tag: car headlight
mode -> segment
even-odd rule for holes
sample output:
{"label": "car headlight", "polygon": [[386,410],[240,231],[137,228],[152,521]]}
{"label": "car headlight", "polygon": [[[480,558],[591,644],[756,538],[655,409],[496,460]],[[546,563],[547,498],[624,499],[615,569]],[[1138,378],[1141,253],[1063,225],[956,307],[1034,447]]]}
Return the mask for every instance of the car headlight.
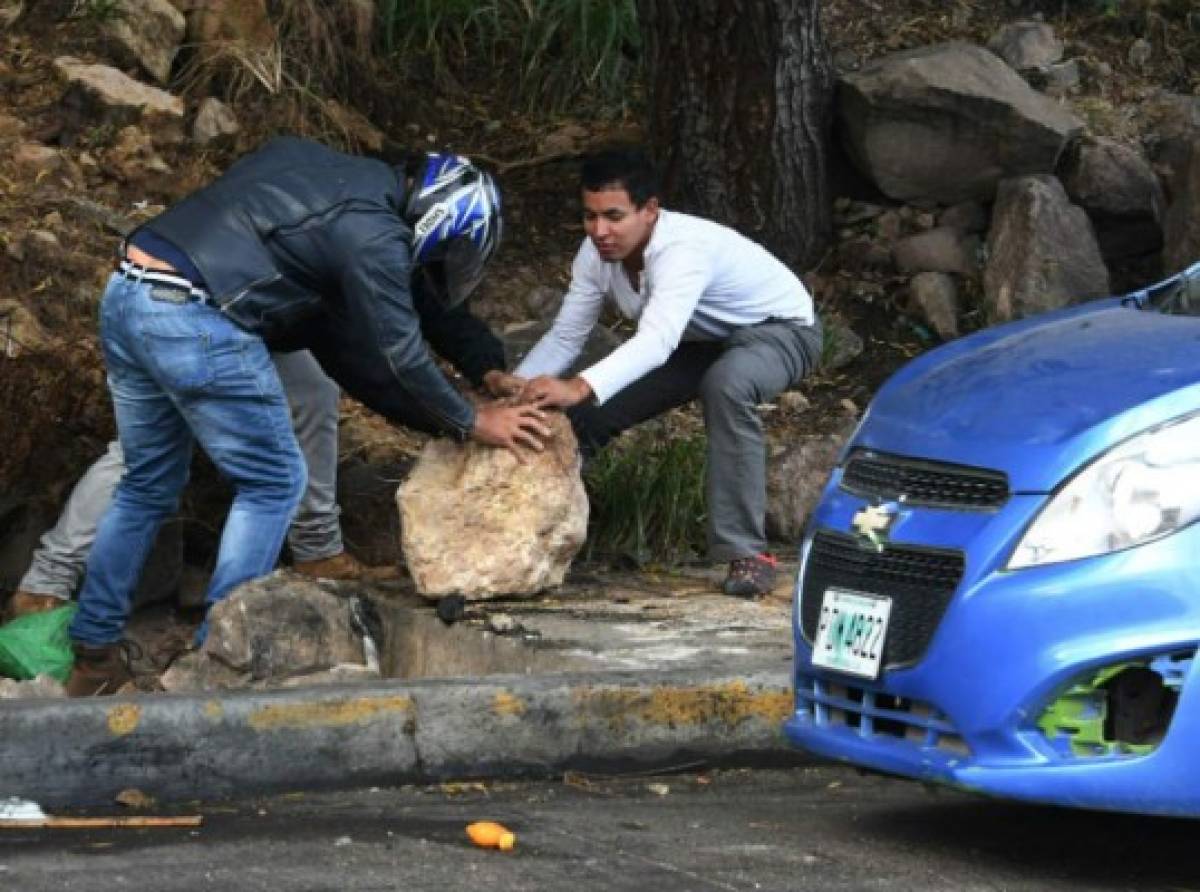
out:
{"label": "car headlight", "polygon": [[1167,536],[1200,518],[1200,415],[1194,415],[1131,438],[1093,461],[1065,485],[1045,506],[1020,541],[1006,567],[1011,570],[1072,560],[1121,550]]}

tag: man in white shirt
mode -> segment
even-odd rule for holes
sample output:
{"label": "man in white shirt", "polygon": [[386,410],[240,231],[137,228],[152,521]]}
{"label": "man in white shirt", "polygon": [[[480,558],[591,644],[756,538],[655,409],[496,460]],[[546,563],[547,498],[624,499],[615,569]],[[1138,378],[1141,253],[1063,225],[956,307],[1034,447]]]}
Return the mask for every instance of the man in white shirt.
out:
{"label": "man in white shirt", "polygon": [[[698,397],[702,405],[708,438],[706,491],[710,559],[731,562],[723,590],[729,595],[753,598],[767,593],[775,582],[775,559],[765,549],[765,452],[762,424],[755,407],[800,381],[818,362],[822,336],[812,300],[800,280],[768,251],[733,230],[707,220],[661,208],[655,172],[641,152],[615,150],[589,157],[581,171],[584,225],[587,235],[573,263],[571,284],[552,327],[513,373],[527,380],[521,397],[537,406],[567,409],[585,452],[595,452],[621,431]],[[575,362],[606,301],[638,324],[635,335],[601,361],[568,378],[559,377]]]}

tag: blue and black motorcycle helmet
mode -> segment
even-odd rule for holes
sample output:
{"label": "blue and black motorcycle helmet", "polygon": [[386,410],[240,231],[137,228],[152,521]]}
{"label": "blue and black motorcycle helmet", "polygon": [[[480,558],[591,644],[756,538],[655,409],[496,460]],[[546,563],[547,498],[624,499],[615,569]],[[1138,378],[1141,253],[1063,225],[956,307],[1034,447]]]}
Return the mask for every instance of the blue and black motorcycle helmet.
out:
{"label": "blue and black motorcycle helmet", "polygon": [[413,259],[440,300],[450,307],[463,302],[481,281],[484,267],[498,247],[502,233],[500,192],[492,176],[459,155],[430,153],[419,162],[406,205],[405,218],[414,230]]}

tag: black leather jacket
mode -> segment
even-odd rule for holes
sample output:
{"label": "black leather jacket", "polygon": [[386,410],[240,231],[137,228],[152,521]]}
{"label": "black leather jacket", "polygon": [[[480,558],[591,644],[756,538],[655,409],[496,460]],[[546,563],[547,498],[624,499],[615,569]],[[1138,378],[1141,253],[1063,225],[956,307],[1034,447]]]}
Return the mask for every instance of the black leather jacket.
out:
{"label": "black leather jacket", "polygon": [[392,420],[423,430],[466,437],[474,427],[475,410],[438,369],[424,339],[477,385],[490,369],[504,368],[503,346],[487,327],[463,306],[448,311],[425,292],[409,258],[412,232],[402,217],[405,183],[402,173],[380,161],[344,154],[310,141],[288,137],[276,139],[235,163],[221,177],[145,224],[149,230],[176,245],[196,265],[217,305],[234,323],[261,336],[273,350],[310,349],[326,371],[353,396]]}

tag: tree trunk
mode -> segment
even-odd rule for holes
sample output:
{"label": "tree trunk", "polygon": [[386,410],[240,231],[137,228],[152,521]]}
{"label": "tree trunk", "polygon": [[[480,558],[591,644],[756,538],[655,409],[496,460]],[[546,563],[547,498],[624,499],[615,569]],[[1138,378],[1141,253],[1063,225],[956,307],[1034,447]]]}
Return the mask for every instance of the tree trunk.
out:
{"label": "tree trunk", "polygon": [[652,147],[663,174],[663,194],[668,207],[705,216],[731,226],[758,241],[799,271],[820,261],[831,236],[830,194],[828,160],[834,76],[831,56],[820,25],[819,0],[637,0],[645,51]]}

